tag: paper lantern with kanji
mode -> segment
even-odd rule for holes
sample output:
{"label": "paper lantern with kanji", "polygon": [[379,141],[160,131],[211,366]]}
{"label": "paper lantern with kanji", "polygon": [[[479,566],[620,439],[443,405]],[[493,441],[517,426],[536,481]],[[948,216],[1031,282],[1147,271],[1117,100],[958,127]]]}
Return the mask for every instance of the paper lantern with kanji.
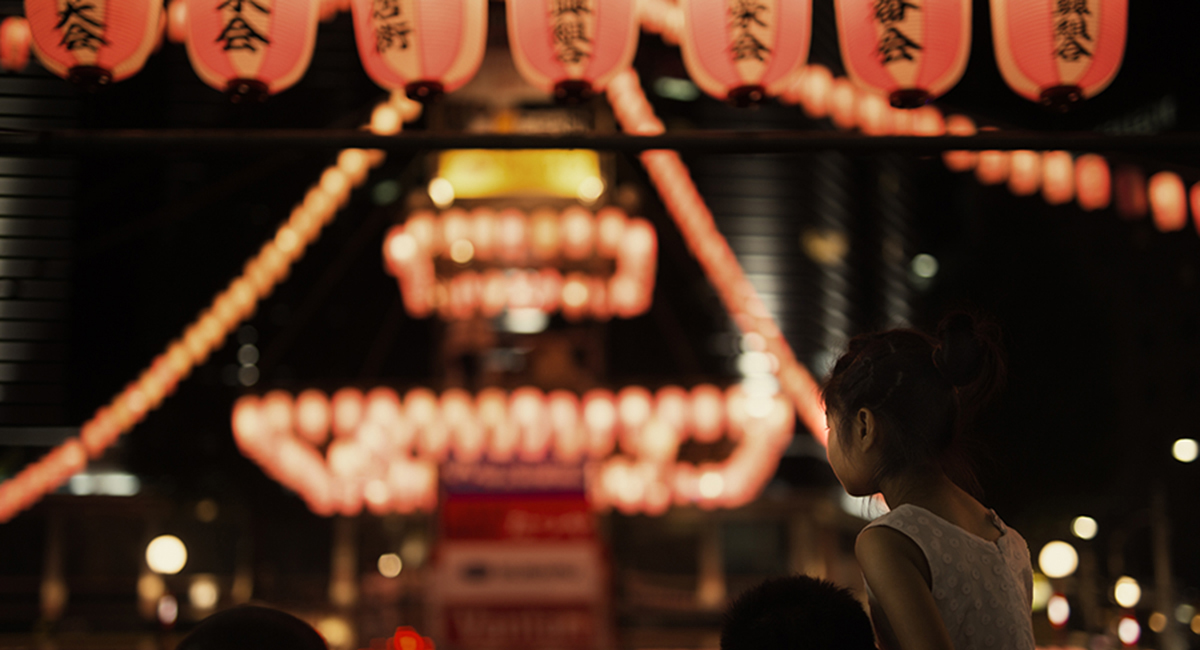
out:
{"label": "paper lantern with kanji", "polygon": [[836,0],[837,25],[842,58],[848,75],[859,85],[886,96],[892,105],[899,108],[915,108],[925,104],[952,88],[962,76],[969,58],[971,38],[971,0],[874,0]]}
{"label": "paper lantern with kanji", "polygon": [[553,93],[558,102],[575,103],[602,91],[616,73],[631,66],[636,49],[638,36],[638,3],[634,0],[509,0],[507,4],[510,46],[517,69],[525,79],[542,90]]}
{"label": "paper lantern with kanji", "polygon": [[811,0],[680,0],[684,18],[684,31],[681,45],[685,64],[693,81],[708,94],[741,106],[757,104],[767,96],[781,94],[807,59],[811,33]]}
{"label": "paper lantern with kanji", "polygon": [[315,44],[320,0],[189,0],[186,11],[186,46],[193,68],[201,79],[214,88],[227,92],[232,101],[261,101],[297,83],[306,72]]}
{"label": "paper lantern with kanji", "polygon": [[1125,46],[1127,25],[1127,0],[991,0],[991,9],[996,58],[1001,72],[1009,86],[1020,95],[1058,112],[1066,112],[1080,102],[1104,90],[1116,75],[1121,65]]}
{"label": "paper lantern with kanji", "polygon": [[473,77],[482,62],[486,44],[487,18],[487,0],[352,0],[351,7],[359,55],[366,73],[379,85],[390,90],[404,90],[411,99],[430,100],[461,87]]}
{"label": "paper lantern with kanji", "polygon": [[25,13],[32,36],[32,48],[35,55],[48,70],[77,84],[93,89],[128,78],[141,70],[157,43],[160,32],[163,8],[161,0],[25,0]]}

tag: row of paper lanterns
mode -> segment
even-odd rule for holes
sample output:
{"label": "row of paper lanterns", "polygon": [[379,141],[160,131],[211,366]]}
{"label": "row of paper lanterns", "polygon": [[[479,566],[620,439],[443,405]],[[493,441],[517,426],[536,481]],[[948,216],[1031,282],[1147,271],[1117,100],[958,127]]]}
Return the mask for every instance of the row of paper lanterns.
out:
{"label": "row of paper lanterns", "polygon": [[[137,73],[165,36],[185,44],[195,71],[207,84],[238,97],[274,95],[302,79],[312,56],[319,19],[348,9],[352,14],[360,59],[368,75],[380,85],[421,99],[460,88],[477,73],[486,47],[488,0],[173,0],[165,11],[161,0],[63,4],[62,0],[25,0],[26,22],[13,17],[0,30],[0,63],[11,70],[23,67],[30,46],[43,65],[60,76],[97,83],[117,82]],[[602,91],[612,77],[632,64],[641,21],[678,36],[689,75],[707,94],[737,103],[754,103],[782,93],[791,78],[806,63],[811,35],[811,0],[679,0],[678,5],[658,0],[507,0],[509,41],[516,67],[529,82],[568,101]],[[994,42],[1001,73],[1012,89],[1024,97],[1063,109],[1104,89],[1118,72],[1126,44],[1127,0],[1075,0],[1071,2],[990,0]],[[851,79],[901,107],[920,106],[954,87],[964,72],[971,46],[971,0],[923,0],[920,4],[898,0],[837,0],[835,6],[843,62]]]}
{"label": "row of paper lanterns", "polygon": [[498,212],[483,206],[470,212],[455,208],[439,214],[419,210],[388,232],[383,247],[386,268],[398,281],[407,312],[414,317],[426,317],[436,311],[442,318],[456,320],[480,315],[493,318],[506,309],[535,309],[550,313],[561,311],[566,319],[576,321],[588,316],[602,321],[614,315],[627,319],[648,311],[655,283],[657,236],[651,224],[643,218],[630,218],[618,208],[605,208],[595,214],[581,208],[570,208],[560,213],[542,209],[530,215],[512,208]]}
{"label": "row of paper lanterns", "polygon": [[[949,151],[942,153],[946,168],[956,172],[973,172],[977,180],[984,185],[1005,185],[1016,196],[1040,195],[1050,205],[1063,205],[1074,200],[1082,210],[1091,211],[1114,207],[1121,218],[1134,219],[1152,215],[1155,226],[1162,232],[1178,231],[1186,227],[1189,206],[1193,217],[1200,214],[1200,182],[1188,188],[1178,173],[1166,169],[1148,175],[1138,166],[1131,163],[1111,165],[1104,156],[1097,154],[1075,154],[1065,151],[986,150],[982,151]],[[877,96],[863,92],[844,78],[836,78],[823,66],[813,65],[805,68],[780,95],[781,102],[801,105],[806,113],[815,118],[828,118],[842,130],[858,130],[868,135],[973,136],[981,130],[971,118],[961,114],[945,116],[934,105],[911,110],[900,110],[889,106]],[[1194,225],[1200,233],[1200,219]]]}
{"label": "row of paper lanterns", "polygon": [[[355,388],[342,388],[330,397],[313,388],[294,396],[282,390],[239,398],[232,413],[232,426],[239,448],[273,477],[302,496],[317,514],[354,514],[365,506],[373,512],[409,512],[436,506],[437,465],[453,458],[456,462],[593,463],[589,492],[595,506],[659,514],[673,503],[731,507],[752,500],[772,474],[792,434],[793,410],[783,396],[753,393],[736,384],[724,391],[706,383],[689,390],[670,385],[655,392],[633,385],[615,393],[600,388],[582,394],[525,387],[508,392],[493,387],[474,395],[457,388],[438,395],[426,388],[411,389],[403,397],[386,386],[365,393]],[[735,445],[727,459],[699,465],[677,460],[679,445],[690,439],[709,445],[725,438]]]}

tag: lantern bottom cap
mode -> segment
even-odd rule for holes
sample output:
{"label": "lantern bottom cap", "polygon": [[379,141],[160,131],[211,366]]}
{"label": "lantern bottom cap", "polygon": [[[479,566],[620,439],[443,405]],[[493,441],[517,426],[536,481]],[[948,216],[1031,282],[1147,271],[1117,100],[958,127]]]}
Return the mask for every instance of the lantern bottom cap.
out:
{"label": "lantern bottom cap", "polygon": [[1070,112],[1084,101],[1084,93],[1080,87],[1072,85],[1061,85],[1044,89],[1040,95],[1040,102],[1042,106],[1051,111],[1060,114]]}
{"label": "lantern bottom cap", "polygon": [[727,98],[728,103],[740,108],[753,107],[757,106],[763,102],[767,97],[766,89],[760,85],[746,85],[737,87],[729,91]]}
{"label": "lantern bottom cap", "polygon": [[409,99],[425,104],[438,100],[444,93],[444,87],[442,83],[435,81],[418,81],[407,84],[405,88],[406,94]]}
{"label": "lantern bottom cap", "polygon": [[226,93],[232,103],[264,103],[270,94],[269,86],[264,82],[254,79],[235,79],[230,81],[226,89]]}
{"label": "lantern bottom cap", "polygon": [[928,104],[933,100],[933,96],[927,91],[919,88],[910,88],[893,91],[889,96],[889,102],[892,107],[899,109],[914,109],[922,107]]}
{"label": "lantern bottom cap", "polygon": [[554,97],[556,102],[560,104],[571,105],[577,105],[586,102],[594,96],[594,91],[590,83],[586,81],[570,79],[561,81],[555,84],[554,91]]}
{"label": "lantern bottom cap", "polygon": [[76,86],[88,92],[95,92],[102,88],[106,87],[112,83],[112,75],[110,71],[97,66],[75,66],[68,71],[67,80]]}

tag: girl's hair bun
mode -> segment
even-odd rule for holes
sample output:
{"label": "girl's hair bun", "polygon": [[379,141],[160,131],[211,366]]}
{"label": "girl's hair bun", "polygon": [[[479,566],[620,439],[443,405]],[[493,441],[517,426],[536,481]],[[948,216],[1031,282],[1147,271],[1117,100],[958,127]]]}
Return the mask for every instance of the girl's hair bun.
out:
{"label": "girl's hair bun", "polygon": [[967,401],[963,405],[969,413],[983,407],[1001,390],[1006,382],[1007,366],[999,327],[992,322],[979,319],[966,312],[953,312],[944,317],[936,331],[937,344],[934,353],[934,363],[946,380],[957,388],[965,388],[966,392],[962,396]]}

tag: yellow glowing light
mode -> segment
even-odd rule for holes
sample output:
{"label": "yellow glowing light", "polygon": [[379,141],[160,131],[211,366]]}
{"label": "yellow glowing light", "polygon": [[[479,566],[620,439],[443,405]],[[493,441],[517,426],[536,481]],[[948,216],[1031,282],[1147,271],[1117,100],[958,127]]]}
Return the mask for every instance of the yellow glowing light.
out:
{"label": "yellow glowing light", "polygon": [[172,575],[177,573],[185,566],[187,559],[187,550],[180,538],[170,535],[162,535],[153,539],[147,547],[145,555],[147,564],[152,571],[161,574]]}
{"label": "yellow glowing light", "polygon": [[1073,534],[1080,539],[1089,540],[1094,538],[1098,531],[1098,524],[1093,518],[1086,516],[1078,516],[1072,522],[1071,529]]}
{"label": "yellow glowing light", "polygon": [[1047,616],[1052,625],[1059,627],[1064,626],[1070,615],[1070,607],[1066,598],[1060,594],[1055,594],[1049,598],[1047,606]]}
{"label": "yellow glowing light", "polygon": [[1200,454],[1200,446],[1195,439],[1187,438],[1182,438],[1175,441],[1172,447],[1172,453],[1174,458],[1179,461],[1185,463],[1192,463]]}
{"label": "yellow glowing light", "polygon": [[1051,578],[1060,578],[1072,575],[1078,566],[1078,554],[1072,545],[1062,541],[1052,541],[1044,546],[1038,556],[1038,564],[1044,574]]}
{"label": "yellow glowing light", "polygon": [[594,203],[603,193],[605,189],[605,185],[602,179],[597,176],[590,176],[583,179],[579,184],[577,190],[577,197],[583,202],[587,204]]}
{"label": "yellow glowing light", "polygon": [[720,496],[724,489],[724,479],[721,474],[715,471],[708,471],[701,476],[698,483],[698,488],[701,495],[706,498],[712,499]]}
{"label": "yellow glowing light", "polygon": [[564,284],[562,292],[562,300],[567,306],[574,307],[580,307],[586,304],[588,299],[588,289],[585,283],[581,281],[572,279]]}
{"label": "yellow glowing light", "polygon": [[219,599],[219,589],[216,581],[213,576],[205,574],[195,576],[189,588],[188,595],[189,601],[193,607],[202,610],[208,610],[215,607]]}
{"label": "yellow glowing light", "polygon": [[151,573],[143,575],[138,579],[137,586],[137,591],[139,598],[145,601],[157,601],[165,592],[165,584],[163,580],[159,575]]}
{"label": "yellow glowing light", "polygon": [[395,553],[387,553],[380,556],[377,563],[377,567],[380,574],[387,578],[396,578],[401,572],[403,564],[399,555]]}
{"label": "yellow glowing light", "polygon": [[469,262],[473,259],[475,253],[473,244],[468,240],[464,239],[460,239],[453,242],[450,248],[450,256],[453,261],[459,264],[465,264]]}
{"label": "yellow glowing light", "polygon": [[348,622],[343,618],[335,616],[330,616],[319,621],[316,626],[317,630],[326,641],[331,648],[350,646],[354,639],[354,634]]}
{"label": "yellow glowing light", "polygon": [[1161,632],[1165,629],[1167,622],[1167,616],[1159,612],[1153,612],[1148,619],[1148,627],[1156,633]]}
{"label": "yellow glowing light", "polygon": [[388,246],[388,251],[391,258],[397,261],[406,261],[413,258],[418,253],[418,245],[416,240],[411,234],[403,233],[390,239]]}
{"label": "yellow glowing light", "polygon": [[455,184],[443,177],[436,177],[429,182],[428,191],[430,197],[436,206],[443,209],[449,207],[454,201],[456,197],[456,189]]}
{"label": "yellow glowing light", "polygon": [[1121,606],[1127,608],[1132,608],[1136,606],[1140,600],[1141,596],[1141,591],[1140,586],[1134,578],[1127,576],[1123,576],[1116,581],[1113,593],[1114,600]]}
{"label": "yellow glowing light", "polygon": [[1200,635],[1200,615],[1195,615],[1192,619],[1190,623],[1190,628],[1193,633]]}
{"label": "yellow glowing light", "polygon": [[1053,594],[1053,588],[1049,580],[1045,575],[1035,572],[1033,576],[1032,611],[1039,611],[1046,608],[1050,599]]}
{"label": "yellow glowing light", "polygon": [[[438,162],[438,175],[452,183],[459,198],[482,198],[520,195],[551,196],[567,198],[580,198],[581,184],[588,178],[600,179],[601,175],[599,153],[591,150],[451,150],[441,153]],[[597,199],[603,191],[596,192]]]}
{"label": "yellow glowing light", "polygon": [[1140,637],[1141,629],[1137,621],[1131,617],[1123,617],[1118,624],[1118,637],[1125,645],[1130,646],[1134,645]]}

